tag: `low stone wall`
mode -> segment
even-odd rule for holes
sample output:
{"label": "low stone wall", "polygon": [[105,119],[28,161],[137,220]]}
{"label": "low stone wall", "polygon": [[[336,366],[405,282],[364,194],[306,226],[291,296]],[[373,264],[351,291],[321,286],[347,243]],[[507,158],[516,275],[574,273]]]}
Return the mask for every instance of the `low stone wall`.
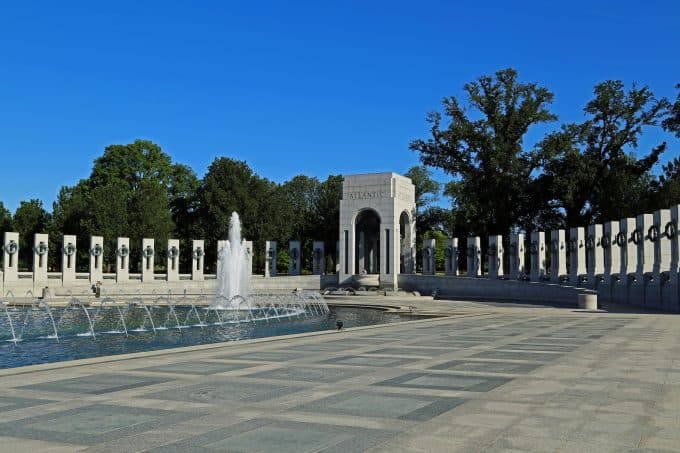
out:
{"label": "low stone wall", "polygon": [[578,306],[578,294],[598,294],[594,291],[570,286],[533,282],[528,282],[512,280],[498,280],[483,278],[477,278],[407,274],[401,274],[399,278],[399,286],[402,290],[411,291],[417,291],[424,295],[431,295],[435,290],[437,295],[447,297],[470,298],[484,298],[494,300],[547,301],[568,304]]}
{"label": "low stone wall", "polygon": [[[159,280],[152,282],[143,282],[139,280],[130,280],[124,283],[119,283],[114,280],[104,279],[102,286],[102,295],[117,295],[121,294],[134,295],[167,295],[169,292],[174,295],[188,294],[193,295],[210,295],[215,294],[217,287],[217,280],[212,276],[208,275],[205,281],[182,280],[174,282]],[[265,277],[261,275],[252,275],[251,288],[254,293],[283,293],[290,292],[298,288],[311,291],[319,291],[324,288],[337,286],[337,275],[313,275]],[[91,294],[91,283],[86,280],[65,284],[60,280],[54,280],[39,284],[28,279],[3,285],[1,299],[10,293],[17,297],[23,297],[30,292],[36,297],[42,297],[44,288],[48,286],[50,295],[58,297],[73,295]]]}

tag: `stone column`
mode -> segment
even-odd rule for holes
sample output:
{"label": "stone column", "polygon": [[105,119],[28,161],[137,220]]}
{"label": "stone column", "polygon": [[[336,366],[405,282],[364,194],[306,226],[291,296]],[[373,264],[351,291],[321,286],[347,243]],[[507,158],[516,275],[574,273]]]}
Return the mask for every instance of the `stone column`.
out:
{"label": "stone column", "polygon": [[204,240],[192,240],[192,256],[191,279],[194,281],[204,281],[204,263],[205,249]]}
{"label": "stone column", "polygon": [[517,280],[522,278],[526,275],[526,271],[524,262],[525,246],[524,244],[525,238],[523,233],[512,234],[510,240],[510,248],[509,252],[510,266],[510,273],[509,278]]}
{"label": "stone column", "polygon": [[290,241],[289,246],[289,269],[288,274],[292,276],[300,275],[301,269],[302,254],[301,245],[301,241]]}
{"label": "stone column", "polygon": [[15,232],[4,232],[3,255],[3,270],[4,282],[16,282],[18,279],[19,233]]}
{"label": "stone column", "polygon": [[662,309],[668,310],[672,307],[666,307],[663,300],[662,291],[668,280],[668,273],[671,263],[671,245],[665,235],[665,227],[671,220],[671,214],[670,209],[664,209],[653,212],[653,225],[648,229],[647,234],[653,245],[654,253],[654,258],[652,274],[652,285],[647,286],[645,294],[645,299]]}
{"label": "stone column", "polygon": [[313,241],[313,254],[312,252],[313,263],[312,270],[314,275],[323,275],[325,270],[325,245],[323,241]]}
{"label": "stone column", "polygon": [[117,237],[116,262],[116,279],[117,283],[125,283],[129,281],[129,261],[130,257],[129,238]]}
{"label": "stone column", "polygon": [[247,272],[252,275],[253,250],[253,242],[244,239],[243,242],[243,246],[245,249],[245,253],[247,260]]}
{"label": "stone column", "polygon": [[598,297],[604,302],[613,300],[613,291],[616,284],[620,284],[622,278],[620,274],[621,265],[620,262],[621,255],[620,248],[617,243],[620,227],[619,221],[610,221],[603,224],[603,235],[601,241],[601,245],[603,252],[603,277],[602,281],[598,287]]}
{"label": "stone column", "polygon": [[590,289],[597,289],[604,273],[604,249],[602,245],[603,229],[603,224],[594,224],[588,226],[586,241],[587,267],[587,277]]}
{"label": "stone column", "polygon": [[670,261],[667,278],[665,282],[662,286],[662,295],[663,307],[673,312],[680,312],[680,284],[679,282],[680,278],[679,274],[680,270],[680,238],[678,234],[678,226],[680,223],[680,205],[671,205],[670,214],[671,219],[663,227],[664,240],[669,243],[670,253]]}
{"label": "stone column", "polygon": [[142,282],[147,283],[154,283],[154,259],[155,251],[154,247],[155,243],[154,239],[147,238],[143,238],[142,243]]}
{"label": "stone column", "polygon": [[[656,284],[653,281],[654,247],[654,243],[650,238],[647,231],[653,226],[654,220],[654,216],[650,213],[645,214],[641,214],[636,217],[636,227],[631,238],[636,246],[637,256],[637,261],[635,271],[635,280],[629,292],[630,303],[637,305],[643,305],[658,308],[659,302],[659,296],[648,301],[645,297],[647,290],[647,286]],[[658,284],[651,292],[660,291]]]}
{"label": "stone column", "polygon": [[577,227],[573,228],[570,228],[569,251],[570,268],[569,277],[569,284],[577,287],[586,276],[585,247],[585,232],[583,227]]}
{"label": "stone column", "polygon": [[458,275],[458,258],[459,254],[458,245],[458,238],[447,238],[446,242],[445,255],[445,275]]}
{"label": "stone column", "polygon": [[551,258],[550,273],[550,279],[551,283],[559,284],[563,282],[563,278],[567,275],[566,262],[566,254],[565,233],[565,229],[551,230],[550,254]]}
{"label": "stone column", "polygon": [[167,250],[167,281],[172,282],[179,281],[179,268],[180,248],[180,244],[178,239],[168,239]]}
{"label": "stone column", "polygon": [[467,240],[467,277],[477,277],[481,276],[480,268],[481,262],[481,244],[480,237],[474,236],[470,236]]}
{"label": "stone column", "polygon": [[531,242],[530,246],[531,262],[531,270],[530,277],[531,281],[538,282],[542,280],[546,273],[545,262],[545,233],[541,231],[531,232]]}
{"label": "stone column", "polygon": [[37,233],[34,235],[33,262],[33,273],[34,287],[38,288],[44,285],[48,280],[47,273],[48,261],[49,243],[48,234],[43,234]]}
{"label": "stone column", "polygon": [[422,275],[435,275],[436,271],[435,266],[435,246],[436,244],[435,239],[424,239],[423,242],[422,269]]}
{"label": "stone column", "polygon": [[103,236],[91,236],[89,254],[90,264],[89,262],[90,279],[90,283],[94,284],[98,281],[103,281],[103,269],[104,259]]}
{"label": "stone column", "polygon": [[493,235],[489,236],[488,257],[488,277],[491,279],[495,279],[503,277],[504,273],[503,266],[503,256],[502,235]]}
{"label": "stone column", "polygon": [[619,247],[621,258],[620,257],[621,268],[619,272],[620,281],[613,287],[613,300],[620,303],[631,303],[632,301],[629,297],[629,289],[630,285],[635,283],[636,277],[635,273],[637,268],[637,246],[633,239],[636,227],[636,218],[625,218],[620,220],[620,230],[616,238],[616,243]]}
{"label": "stone column", "polygon": [[277,272],[277,241],[265,241],[265,277],[270,277],[276,276]]}
{"label": "stone column", "polygon": [[76,258],[77,254],[76,245],[76,235],[63,235],[62,258],[62,284],[67,285],[73,284],[76,279]]}

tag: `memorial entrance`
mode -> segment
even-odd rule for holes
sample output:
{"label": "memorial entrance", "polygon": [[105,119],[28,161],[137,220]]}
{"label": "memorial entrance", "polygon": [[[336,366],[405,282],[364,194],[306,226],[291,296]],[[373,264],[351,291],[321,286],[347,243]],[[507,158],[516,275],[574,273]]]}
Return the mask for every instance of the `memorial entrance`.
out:
{"label": "memorial entrance", "polygon": [[342,198],[340,202],[340,267],[339,278],[340,286],[379,286],[383,288],[397,289],[398,273],[412,273],[414,268],[415,232],[415,188],[410,179],[394,173],[380,173],[376,174],[350,175],[344,176]]}

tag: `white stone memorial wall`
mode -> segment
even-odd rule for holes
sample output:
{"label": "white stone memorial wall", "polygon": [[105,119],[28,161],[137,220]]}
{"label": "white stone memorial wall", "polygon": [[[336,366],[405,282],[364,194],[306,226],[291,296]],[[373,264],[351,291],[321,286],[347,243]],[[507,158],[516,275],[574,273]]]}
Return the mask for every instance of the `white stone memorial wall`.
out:
{"label": "white stone memorial wall", "polygon": [[48,279],[47,275],[48,263],[49,241],[48,234],[37,233],[34,235],[33,258],[33,279],[36,287],[39,287],[46,283]]}
{"label": "white stone memorial wall", "polygon": [[91,284],[95,284],[99,281],[103,281],[104,253],[104,242],[102,236],[90,236],[89,261],[89,279]]}
{"label": "white stone memorial wall", "polygon": [[75,235],[63,235],[63,242],[61,250],[62,254],[62,280],[63,284],[73,284],[76,279],[76,264],[77,250],[76,246],[77,240]]}

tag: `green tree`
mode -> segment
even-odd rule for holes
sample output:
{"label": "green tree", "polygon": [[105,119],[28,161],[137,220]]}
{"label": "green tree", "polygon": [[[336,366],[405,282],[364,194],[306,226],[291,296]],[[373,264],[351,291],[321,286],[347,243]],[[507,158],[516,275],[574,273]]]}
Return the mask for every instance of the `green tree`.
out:
{"label": "green tree", "polygon": [[[20,236],[19,265],[20,269],[32,269],[34,238],[35,233],[46,233],[49,220],[49,215],[43,207],[42,201],[38,199],[32,199],[28,201],[21,201],[19,206],[15,212],[13,219],[13,223]],[[52,243],[49,248],[54,248],[56,244]]]}
{"label": "green tree", "polygon": [[[171,163],[171,158],[157,145],[147,140],[137,140],[133,143],[124,145],[111,145],[105,148],[103,155],[95,160],[90,177],[73,187],[63,187],[54,206],[54,218],[51,230],[78,235],[79,253],[85,259],[90,235],[100,235],[105,237],[105,261],[109,267],[115,260],[116,238],[120,236],[129,237],[131,241],[131,268],[135,271],[141,252],[141,241],[143,237],[155,238],[157,242],[156,251],[164,251],[166,240],[175,232],[174,219],[183,222],[183,226],[189,224],[195,208],[195,191],[199,182],[190,167]],[[157,261],[161,261],[162,253],[156,253]]]}
{"label": "green tree", "polygon": [[657,181],[652,182],[654,194],[653,203],[655,207],[666,208],[673,205],[680,204],[680,158],[677,157],[672,160],[662,167],[662,172]]}
{"label": "green tree", "polygon": [[10,211],[9,211],[0,200],[0,233],[9,232],[13,231],[12,215]]}
{"label": "green tree", "polygon": [[302,270],[311,271],[312,263],[312,242],[316,233],[316,226],[313,220],[315,216],[315,211],[321,183],[317,178],[301,175],[297,175],[289,181],[282,184],[279,189],[286,201],[287,208],[292,212],[290,229],[291,233],[291,239],[296,240],[301,240],[302,244]]}
{"label": "green tree", "polygon": [[342,191],[343,179],[341,175],[329,175],[327,179],[318,186],[318,194],[315,201],[314,212],[311,223],[315,226],[313,239],[323,241],[325,245],[326,263],[325,273],[335,273],[335,269],[337,252],[337,242],[339,239],[339,222],[340,218],[339,214],[340,200],[342,197]]}
{"label": "green tree", "polygon": [[199,204],[197,213],[200,220],[200,232],[210,242],[206,249],[206,263],[216,262],[216,241],[228,238],[229,223],[232,212],[237,212],[241,220],[242,236],[254,242],[254,250],[258,252],[253,256],[256,269],[261,270],[264,265],[264,240],[277,240],[281,241],[290,237],[288,222],[289,217],[295,214],[286,208],[287,204],[285,199],[274,183],[256,175],[245,162],[223,157],[213,160],[202,181],[198,193]]}
{"label": "green tree", "polygon": [[563,125],[560,131],[550,134],[538,146],[549,158],[540,184],[550,188],[550,195],[555,205],[563,210],[567,227],[588,224],[595,220],[615,219],[635,214],[647,208],[651,181],[650,170],[667,147],[664,142],[640,158],[636,157],[635,151],[644,128],[657,125],[665,113],[668,106],[666,99],[656,100],[648,87],[638,88],[634,86],[626,92],[622,82],[609,80],[595,86],[594,97],[583,109],[589,117],[584,123]]}
{"label": "green tree", "polygon": [[[663,125],[664,129],[675,134],[680,139],[680,91],[679,91],[676,100],[673,105],[669,108],[668,117],[663,121]],[[675,86],[679,90],[680,90],[680,83]]]}
{"label": "green tree", "polygon": [[531,126],[555,120],[556,116],[549,112],[547,108],[554,98],[552,93],[534,83],[520,83],[516,70],[507,69],[496,72],[495,76],[483,76],[463,86],[467,96],[467,108],[455,96],[443,99],[444,113],[448,118],[448,122],[443,124],[441,112],[432,112],[426,117],[431,126],[431,137],[426,140],[413,140],[409,149],[419,152],[423,163],[443,170],[454,178],[447,184],[446,193],[452,198],[454,207],[457,211],[455,217],[468,231],[484,237],[491,233],[507,234],[535,210],[535,201],[530,198],[535,180],[534,172],[539,169],[543,161],[541,150],[527,150],[524,146],[524,137]]}

